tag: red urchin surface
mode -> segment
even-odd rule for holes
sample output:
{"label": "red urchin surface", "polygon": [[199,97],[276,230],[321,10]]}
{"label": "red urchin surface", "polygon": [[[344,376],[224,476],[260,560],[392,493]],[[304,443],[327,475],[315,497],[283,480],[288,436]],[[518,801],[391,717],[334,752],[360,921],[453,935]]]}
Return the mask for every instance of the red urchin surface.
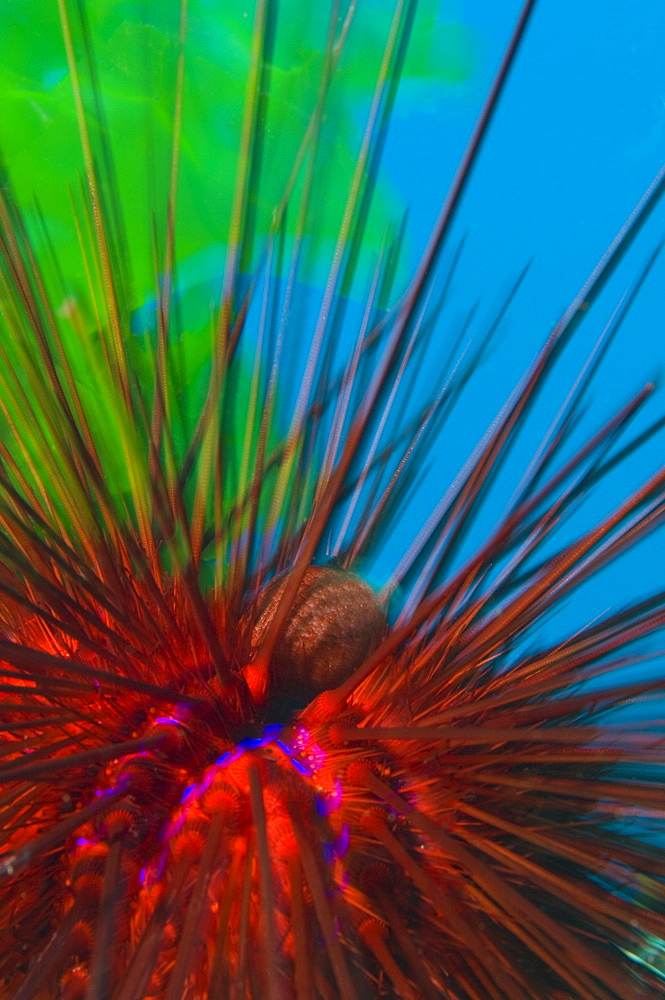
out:
{"label": "red urchin surface", "polygon": [[[638,726],[607,712],[662,693],[665,682],[640,674],[634,643],[663,627],[663,595],[604,615],[554,644],[538,638],[537,627],[578,584],[661,523],[665,510],[665,472],[657,473],[596,526],[557,543],[556,527],[640,440],[614,447],[653,388],[648,385],[574,452],[570,433],[585,399],[587,379],[578,379],[514,496],[475,555],[455,556],[558,353],[594,300],[658,196],[664,177],[658,176],[558,323],[533,364],[396,569],[390,586],[377,596],[356,572],[404,500],[448,396],[472,371],[463,355],[414,403],[410,375],[433,314],[428,297],[434,265],[532,6],[524,12],[418,270],[393,310],[379,310],[377,287],[390,284],[391,253],[381,256],[351,356],[340,366],[329,316],[339,304],[342,260],[355,257],[363,227],[343,228],[288,425],[277,412],[284,337],[303,340],[288,318],[294,281],[280,282],[282,205],[247,294],[238,259],[260,156],[261,89],[269,30],[258,15],[231,246],[199,415],[184,445],[173,428],[184,385],[170,333],[173,227],[156,246],[158,337],[146,386],[132,368],[131,302],[123,285],[109,184],[82,99],[66,3],[60,5],[84,154],[87,188],[81,212],[82,254],[101,287],[92,333],[75,301],[59,316],[15,203],[0,189],[3,331],[0,404],[7,436],[0,444],[0,934],[0,987],[3,1000],[519,1000],[630,1000],[663,995],[662,974],[648,961],[649,949],[665,938],[663,848],[626,830],[633,817],[662,833],[662,719]],[[412,10],[401,4],[391,33],[345,219],[363,217],[384,122],[376,109],[389,106]],[[262,302],[254,366],[244,397],[237,355],[251,303]],[[322,88],[307,140],[316,142],[326,87],[344,37],[334,9]],[[175,212],[175,169],[167,217]]]}
{"label": "red urchin surface", "polygon": [[[665,918],[630,899],[626,885],[656,893],[661,864],[658,855],[615,835],[598,812],[636,812],[656,806],[660,786],[614,774],[611,766],[660,762],[652,737],[579,722],[586,710],[626,699],[631,688],[551,698],[598,670],[629,627],[628,617],[607,620],[559,649],[546,650],[501,672],[445,624],[381,658],[377,667],[347,693],[324,693],[283,725],[252,725],[240,673],[224,685],[211,670],[206,648],[183,632],[182,602],[172,593],[153,606],[145,599],[131,609],[141,622],[142,650],[116,622],[118,660],[113,678],[99,668],[115,654],[92,649],[94,630],[85,642],[47,649],[43,627],[25,627],[14,650],[30,649],[30,664],[4,666],[4,714],[12,698],[16,735],[6,726],[3,813],[6,842],[2,859],[3,975],[19,999],[44,996],[180,997],[249,996],[431,997],[646,996],[647,972],[637,978],[616,959],[619,948],[634,952],[645,934],[661,935]],[[654,621],[653,608],[635,608],[629,625],[642,631]],[[164,686],[150,690],[144,665]],[[322,570],[326,585],[346,572]],[[342,617],[333,626],[346,643]],[[484,644],[493,642],[493,629],[485,627]]]}

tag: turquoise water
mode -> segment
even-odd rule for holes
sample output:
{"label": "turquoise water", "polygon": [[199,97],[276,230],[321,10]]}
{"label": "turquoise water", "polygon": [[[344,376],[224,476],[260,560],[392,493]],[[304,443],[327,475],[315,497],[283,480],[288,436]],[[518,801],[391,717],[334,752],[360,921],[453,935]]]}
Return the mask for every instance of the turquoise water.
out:
{"label": "turquoise water", "polygon": [[[665,78],[662,67],[665,15],[663,4],[641,0],[634,4],[541,0],[536,8],[448,242],[447,256],[463,236],[466,242],[437,335],[445,343],[473,302],[480,302],[471,330],[483,331],[497,304],[523,266],[531,260],[530,271],[500,330],[494,348],[462,401],[457,422],[444,433],[431,473],[432,491],[446,486],[665,159]],[[441,3],[440,19],[462,21],[468,30],[472,56],[470,77],[459,84],[427,89],[406,84],[384,165],[404,200],[410,205],[413,259],[426,239],[432,218],[451,177],[520,8],[520,3]],[[663,379],[665,356],[665,259],[661,255],[598,371],[576,439],[581,441],[646,382],[654,379],[659,387],[634,427],[645,427],[665,411]],[[661,202],[573,341],[546,388],[528,431],[511,457],[508,473],[516,476],[541,439],[577,371],[620,298],[665,234],[665,202]],[[564,611],[563,627],[662,587],[663,534],[652,537],[583,589],[582,596]],[[663,435],[632,456],[580,510],[561,537],[570,537],[601,516],[663,462]],[[481,539],[510,491],[507,484],[481,518],[476,538]]]}

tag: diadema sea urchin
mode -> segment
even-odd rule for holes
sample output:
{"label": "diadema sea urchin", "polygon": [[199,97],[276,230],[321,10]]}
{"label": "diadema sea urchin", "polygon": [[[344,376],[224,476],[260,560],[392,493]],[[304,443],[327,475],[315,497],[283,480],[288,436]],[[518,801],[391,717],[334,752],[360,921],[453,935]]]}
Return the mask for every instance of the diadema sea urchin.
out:
{"label": "diadema sea urchin", "polygon": [[[430,503],[429,514],[377,593],[360,573],[384,547],[427,461],[439,455],[441,428],[483,360],[517,285],[483,334],[468,344],[464,325],[448,334],[442,316],[459,249],[439,261],[461,196],[519,47],[532,4],[526,3],[424,253],[411,278],[401,281],[404,225],[379,227],[374,212],[381,154],[416,15],[415,4],[401,0],[368,33],[356,4],[302,15],[320,47],[284,40],[277,3],[259,0],[254,11],[214,20],[204,7],[168,4],[139,30],[120,3],[94,9],[62,0],[43,13],[48,33],[59,20],[64,62],[37,103],[43,119],[67,102],[59,127],[76,131],[81,160],[30,209],[11,189],[26,183],[13,157],[0,192],[0,612],[0,782],[0,984],[6,1000],[192,1000],[197,999],[628,1000],[664,995],[656,957],[664,935],[660,708],[636,720],[626,706],[661,693],[663,679],[644,670],[642,641],[662,626],[663,595],[596,612],[554,642],[540,629],[575,589],[660,524],[665,508],[665,472],[657,472],[592,524],[561,533],[586,498],[659,427],[629,430],[653,386],[646,386],[580,439],[576,434],[598,364],[649,272],[651,259],[619,302],[480,541],[472,531],[554,367],[656,202],[664,175],[652,182],[451,484]],[[330,126],[350,128],[336,87],[355,67],[348,47],[377,35],[382,41],[363,54],[373,71],[360,149],[330,173]],[[315,226],[332,253],[321,293],[305,288]],[[234,161],[208,162],[217,136],[233,135]],[[142,211],[132,197],[143,169],[155,180]],[[207,283],[220,246],[223,278],[213,297]],[[205,96],[212,97],[213,138],[199,126]],[[239,92],[244,110],[235,120],[222,85]],[[359,311],[351,301],[356,279],[367,291]],[[46,129],[41,149],[62,171]],[[209,188],[191,183],[205,169],[215,178]]]}

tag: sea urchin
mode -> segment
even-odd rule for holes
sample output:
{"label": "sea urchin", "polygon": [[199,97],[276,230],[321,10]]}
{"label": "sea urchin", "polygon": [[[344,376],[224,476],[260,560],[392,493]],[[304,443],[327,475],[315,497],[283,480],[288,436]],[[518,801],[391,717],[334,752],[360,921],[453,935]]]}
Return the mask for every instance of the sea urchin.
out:
{"label": "sea urchin", "polygon": [[[365,1000],[629,1000],[664,995],[662,976],[646,960],[650,943],[665,938],[664,851],[622,828],[617,819],[642,816],[662,824],[661,725],[603,716],[640,696],[660,694],[665,682],[636,672],[634,642],[663,626],[664,595],[605,614],[557,643],[536,642],[535,629],[577,585],[659,524],[665,513],[665,471],[656,474],[598,524],[565,541],[555,529],[640,441],[616,445],[653,387],[647,386],[578,447],[570,442],[596,361],[592,356],[494,528],[474,553],[466,554],[463,541],[549,372],[654,204],[664,180],[658,175],[560,320],[517,388],[378,595],[357,573],[403,504],[445,415],[484,352],[456,348],[423,395],[413,382],[437,318],[435,265],[534,4],[527,2],[422,259],[402,294],[393,295],[402,229],[387,230],[357,323],[345,300],[360,258],[386,129],[415,13],[415,3],[398,0],[386,33],[369,113],[312,333],[298,297],[335,74],[357,14],[354,5],[333,4],[310,111],[290,174],[262,232],[260,214],[278,5],[257,0],[220,301],[198,331],[183,321],[177,214],[182,126],[186,113],[187,2],[182,1],[175,60],[166,212],[155,211],[144,238],[152,253],[155,304],[138,299],[86,7],[58,1],[85,180],[72,188],[70,221],[84,287],[74,292],[60,256],[31,230],[5,178],[0,194],[0,726],[1,730],[0,989],[7,1000],[222,1000]],[[620,325],[634,288],[609,321],[606,338]]]}

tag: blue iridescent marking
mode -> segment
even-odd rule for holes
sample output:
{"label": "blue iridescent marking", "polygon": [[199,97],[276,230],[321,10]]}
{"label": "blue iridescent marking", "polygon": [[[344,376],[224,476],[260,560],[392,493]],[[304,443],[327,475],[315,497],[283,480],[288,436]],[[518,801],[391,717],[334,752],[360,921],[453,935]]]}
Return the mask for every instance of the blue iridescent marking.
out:
{"label": "blue iridescent marking", "polygon": [[254,749],[259,747],[263,745],[265,741],[264,738],[253,738],[242,741],[238,746],[243,749]]}
{"label": "blue iridescent marking", "polygon": [[194,783],[189,785],[185,788],[181,797],[181,801],[182,803],[186,802],[193,792],[197,787],[197,783]]}

